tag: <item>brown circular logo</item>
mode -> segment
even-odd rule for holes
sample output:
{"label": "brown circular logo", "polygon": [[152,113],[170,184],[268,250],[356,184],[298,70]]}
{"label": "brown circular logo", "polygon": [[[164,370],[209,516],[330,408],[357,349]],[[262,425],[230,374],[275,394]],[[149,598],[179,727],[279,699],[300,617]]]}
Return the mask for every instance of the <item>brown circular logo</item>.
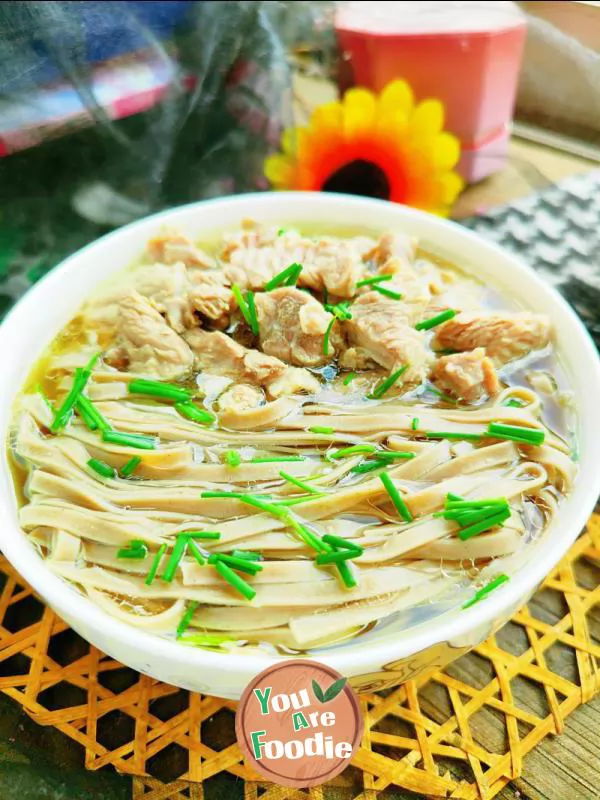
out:
{"label": "brown circular logo", "polygon": [[336,776],[348,765],[361,740],[363,728],[363,721],[358,700],[346,679],[329,667],[310,660],[290,660],[278,663],[262,672],[252,680],[243,693],[236,715],[236,734],[239,745],[246,759],[255,770],[274,783],[297,788],[319,785]]}

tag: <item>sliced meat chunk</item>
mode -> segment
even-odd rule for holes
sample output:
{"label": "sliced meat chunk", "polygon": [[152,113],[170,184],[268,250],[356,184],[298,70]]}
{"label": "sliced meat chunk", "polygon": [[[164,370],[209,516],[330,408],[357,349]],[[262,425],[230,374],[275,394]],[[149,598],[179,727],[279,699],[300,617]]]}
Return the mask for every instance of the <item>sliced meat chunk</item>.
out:
{"label": "sliced meat chunk", "polygon": [[341,341],[335,324],[331,332],[328,355],[324,351],[324,338],[332,317],[313,296],[294,287],[283,287],[270,292],[256,295],[255,300],[258,318],[260,347],[265,353],[297,366],[317,366],[330,362],[340,347]]}
{"label": "sliced meat chunk", "polygon": [[137,292],[133,291],[120,300],[119,305],[117,341],[106,356],[107,362],[124,369],[149,376],[168,380],[181,377],[189,373],[193,364],[193,355],[188,345],[167,323],[149,301]]}
{"label": "sliced meat chunk", "polygon": [[525,312],[498,312],[482,313],[478,312],[468,313],[463,312],[442,325],[436,330],[435,349],[451,349],[460,351],[471,350],[478,347],[483,347],[496,366],[502,365],[525,355],[532,350],[544,347],[549,343],[551,332],[550,322],[547,316]]}
{"label": "sliced meat chunk", "polygon": [[189,293],[190,284],[186,268],[183,263],[177,263],[170,266],[158,263],[153,265],[141,267],[135,270],[132,275],[132,282],[134,290],[149,300],[156,310],[165,316],[170,326],[176,331],[181,332],[187,327],[192,327],[195,323],[190,306]]}
{"label": "sliced meat chunk", "polygon": [[413,263],[416,253],[416,240],[400,233],[388,233],[381,236],[376,247],[369,255],[378,267],[378,275],[392,275],[392,281],[383,283],[381,287],[401,292],[405,304],[414,304],[420,307],[426,306],[430,299],[431,293],[429,286],[430,281],[428,275],[420,275]]}
{"label": "sliced meat chunk", "polygon": [[415,330],[409,323],[410,315],[402,302],[387,299],[375,292],[368,292],[360,297],[351,307],[352,319],[344,322],[344,328],[348,335],[349,343],[362,350],[362,355],[366,354],[375,362],[392,372],[407,364],[409,365],[402,378],[404,382],[421,382],[425,376],[430,358],[423,334]]}
{"label": "sliced meat chunk", "polygon": [[234,384],[225,390],[218,398],[217,403],[219,411],[230,411],[237,412],[259,407],[265,404],[265,398],[263,390],[255,385],[247,384]]}
{"label": "sliced meat chunk", "polygon": [[180,262],[189,267],[197,267],[206,269],[215,268],[215,261],[201,249],[195,246],[191,240],[179,232],[167,230],[150,240],[147,246],[147,254],[153,261],[168,265],[172,265]]}
{"label": "sliced meat chunk", "polygon": [[286,231],[279,235],[272,229],[255,228],[228,238],[220,257],[225,261],[224,274],[229,282],[239,284],[242,288],[261,289],[272,277],[295,262],[304,266],[297,285],[319,291],[325,289],[332,295],[348,298],[353,296],[356,290],[356,283],[363,275],[365,267],[362,256],[372,248],[373,242],[365,237],[343,240],[324,237],[317,239],[307,239],[294,230]]}
{"label": "sliced meat chunk", "polygon": [[230,321],[230,314],[235,304],[231,289],[223,284],[222,277],[219,273],[214,274],[207,272],[195,271],[192,276],[192,282],[189,294],[189,300],[191,307],[201,315],[211,321],[217,328],[226,328]]}
{"label": "sliced meat chunk", "polygon": [[360,347],[348,347],[341,355],[339,359],[339,365],[342,369],[351,370],[366,370],[371,369],[377,366],[368,350]]}
{"label": "sliced meat chunk", "polygon": [[314,394],[319,391],[321,385],[318,379],[306,369],[294,367],[287,367],[283,374],[267,385],[267,391],[272,398],[277,398],[286,395],[301,394]]}
{"label": "sliced meat chunk", "polygon": [[286,368],[285,364],[278,359],[255,350],[248,349],[236,342],[229,336],[219,331],[210,332],[200,329],[192,329],[185,334],[185,339],[193,351],[195,368],[214,375],[229,377],[237,381],[242,381],[260,385],[266,384],[282,375]]}
{"label": "sliced meat chunk", "polygon": [[445,394],[468,403],[476,402],[486,396],[491,397],[499,391],[500,386],[497,374],[491,359],[487,356],[484,348],[480,347],[472,351],[459,353],[441,357],[436,362],[430,376],[431,381]]}

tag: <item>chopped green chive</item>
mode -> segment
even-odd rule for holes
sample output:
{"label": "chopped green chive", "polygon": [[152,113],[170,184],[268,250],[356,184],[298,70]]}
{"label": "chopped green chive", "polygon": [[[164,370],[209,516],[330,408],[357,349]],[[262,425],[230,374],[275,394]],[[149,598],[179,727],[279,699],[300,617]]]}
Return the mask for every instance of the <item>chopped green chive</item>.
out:
{"label": "chopped green chive", "polygon": [[56,412],[54,405],[45,394],[42,389],[40,384],[37,384],[36,389],[37,392],[41,397],[44,402],[52,413],[54,415]]}
{"label": "chopped green chive", "polygon": [[91,458],[87,461],[87,465],[95,472],[101,476],[107,478],[115,478],[117,473],[115,469],[111,466],[100,460],[95,458]]}
{"label": "chopped green chive", "polygon": [[409,365],[405,364],[376,386],[372,393],[366,396],[370,399],[379,399],[387,392],[409,367]]}
{"label": "chopped green chive", "polygon": [[271,457],[256,457],[251,459],[249,463],[266,463],[289,462],[300,462],[305,460],[305,458],[301,456],[275,456]]}
{"label": "chopped green chive", "polygon": [[279,517],[284,517],[289,513],[287,509],[278,507],[277,505],[260,498],[253,495],[235,492],[211,491],[201,492],[201,498],[237,499],[247,504],[255,507]]}
{"label": "chopped green chive", "polygon": [[427,439],[447,439],[451,440],[455,439],[459,440],[461,439],[477,441],[481,440],[482,436],[481,434],[468,433],[464,432],[426,432],[425,435]]}
{"label": "chopped green chive", "polygon": [[[239,285],[233,283],[231,290],[237,303],[241,313],[255,335],[259,334],[258,323],[254,306],[254,298],[252,294],[252,310],[251,310],[249,301],[243,297]],[[248,292],[246,298],[253,293]]]}
{"label": "chopped green chive", "polygon": [[297,263],[293,263],[277,274],[265,284],[264,291],[269,292],[281,285],[291,286],[296,284],[297,281],[302,270],[302,265]]}
{"label": "chopped green chive", "polygon": [[462,351],[460,351],[450,348],[443,348],[445,349],[435,350],[433,351],[436,356],[442,356],[453,355],[458,353]]}
{"label": "chopped green chive", "polygon": [[108,422],[92,402],[85,395],[81,395],[76,402],[76,408],[87,427],[91,430],[99,429],[101,431],[106,430],[110,430],[112,426]]}
{"label": "chopped green chive", "polygon": [[240,454],[235,450],[228,450],[225,454],[225,461],[228,466],[232,468],[238,468],[242,462]]}
{"label": "chopped green chive", "polygon": [[349,566],[345,561],[341,561],[336,564],[337,569],[342,580],[346,588],[354,588],[357,586],[357,582]]}
{"label": "chopped green chive", "polygon": [[315,563],[320,566],[336,564],[356,558],[361,554],[355,551],[346,549],[344,550],[341,549],[333,552],[318,554],[315,560]]}
{"label": "chopped green chive", "polygon": [[374,459],[376,460],[370,460],[352,467],[350,471],[356,474],[366,474],[381,468],[386,468],[390,463],[384,460]]}
{"label": "chopped green chive", "polygon": [[309,496],[295,497],[280,499],[277,500],[277,503],[282,506],[291,506],[300,504],[308,502],[321,497],[325,496],[326,493],[322,492],[318,492]]}
{"label": "chopped green chive", "polygon": [[252,575],[256,574],[262,570],[263,566],[255,561],[236,557],[232,555],[218,554],[212,554],[208,559],[208,563],[213,565],[219,561],[224,563],[233,569]]}
{"label": "chopped green chive", "polygon": [[181,636],[189,626],[198,607],[199,603],[196,601],[191,601],[188,606],[179,623],[176,630],[176,634],[177,638],[181,637]]}
{"label": "chopped green chive", "polygon": [[277,232],[277,236],[279,237],[283,235],[286,231],[286,229],[284,228],[280,228]]}
{"label": "chopped green chive", "polygon": [[294,477],[283,471],[280,471],[279,474],[283,479],[303,490],[308,493],[314,495],[318,495],[322,494],[318,489],[305,483],[301,480]]}
{"label": "chopped green chive", "polygon": [[311,426],[308,430],[313,433],[320,434],[329,435],[334,434],[334,428],[325,426]]}
{"label": "chopped green chive", "polygon": [[128,392],[132,394],[140,394],[155,397],[161,399],[170,400],[178,402],[185,402],[191,400],[192,394],[189,390],[176,385],[153,380],[143,379],[136,379],[128,383]]}
{"label": "chopped green chive", "polygon": [[144,541],[140,540],[131,540],[128,547],[120,548],[117,552],[117,557],[123,559],[145,559],[148,554],[148,548]]}
{"label": "chopped green chive", "polygon": [[364,279],[357,282],[356,287],[359,288],[364,286],[375,285],[384,282],[391,281],[394,276],[390,274],[391,275],[379,275]]}
{"label": "chopped green chive", "polygon": [[162,580],[169,583],[173,581],[179,564],[185,553],[188,542],[188,537],[184,534],[178,534],[169,560],[162,575]]}
{"label": "chopped green chive", "polygon": [[255,297],[254,292],[248,291],[246,294],[247,305],[250,317],[249,323],[252,331],[257,337],[259,333],[259,328],[258,319],[255,302]]}
{"label": "chopped green chive", "polygon": [[145,580],[145,585],[151,585],[153,581],[156,576],[159,566],[167,548],[167,544],[163,542],[160,546],[157,552],[154,557],[153,561],[148,574]]}
{"label": "chopped green chive", "polygon": [[102,438],[105,442],[133,448],[148,450],[156,449],[157,438],[140,434],[132,434],[109,430],[102,431]]}
{"label": "chopped green chive", "polygon": [[322,537],[322,541],[330,545],[335,548],[339,548],[351,551],[361,554],[364,552],[364,548],[354,542],[332,534],[326,534]]}
{"label": "chopped green chive", "polygon": [[438,397],[443,401],[447,403],[456,405],[458,402],[456,399],[444,393],[435,386],[430,384],[428,387],[428,391],[434,394]]}
{"label": "chopped green chive", "polygon": [[488,427],[487,436],[514,441],[520,443],[538,446],[544,443],[546,433],[542,430],[529,428],[524,426],[508,425],[491,422]]}
{"label": "chopped green chive", "polygon": [[222,537],[220,532],[206,531],[184,531],[185,535],[193,539],[214,540],[218,540]]}
{"label": "chopped green chive", "polygon": [[403,298],[403,294],[399,292],[391,290],[385,287],[377,285],[373,285],[373,290],[386,297],[396,300],[400,300]]}
{"label": "chopped green chive", "polygon": [[137,468],[141,462],[141,458],[138,456],[134,456],[121,468],[120,473],[120,477],[126,478],[132,475]]}
{"label": "chopped green chive", "polygon": [[189,646],[217,648],[226,643],[235,641],[229,637],[216,634],[190,634],[181,636],[178,640],[179,643]]}
{"label": "chopped green chive", "polygon": [[420,331],[423,330],[429,330],[451,319],[456,316],[457,312],[451,309],[446,310],[426,320],[419,322],[415,325],[415,329]]}
{"label": "chopped green chive", "polygon": [[256,591],[243,579],[238,575],[225,563],[221,560],[219,560],[214,563],[215,570],[237,591],[250,601],[256,596]]}
{"label": "chopped green chive", "polygon": [[461,528],[458,532],[458,535],[461,540],[465,541],[497,525],[503,524],[510,516],[510,509],[493,512],[485,512],[488,516],[479,517],[479,521],[471,521],[471,524]]}
{"label": "chopped green chive", "polygon": [[195,539],[188,535],[187,538],[187,546],[189,551],[201,567],[207,564],[207,560],[194,540]]}
{"label": "chopped green chive", "polygon": [[387,473],[382,473],[379,477],[392,501],[394,506],[403,520],[410,523],[414,518],[413,516],[392,480]]}
{"label": "chopped green chive", "polygon": [[396,460],[409,460],[415,457],[415,454],[411,452],[380,451],[377,451],[377,458],[378,460],[390,462]]}
{"label": "chopped green chive", "polygon": [[348,386],[356,377],[357,376],[356,372],[350,372],[346,377],[343,382],[343,386]]}
{"label": "chopped green chive", "polygon": [[411,429],[414,431],[418,430],[419,426],[419,418],[415,417],[413,417],[411,425]]}
{"label": "chopped green chive", "polygon": [[263,561],[264,559],[263,555],[259,553],[251,551],[239,550],[234,549],[230,555],[235,556],[235,557],[252,561]]}
{"label": "chopped green chive", "polygon": [[50,427],[51,433],[56,433],[66,426],[71,416],[73,409],[79,398],[82,394],[91,376],[93,368],[100,355],[98,354],[93,357],[85,368],[76,368],[72,386],[63,402],[56,412]]}
{"label": "chopped green chive", "polygon": [[175,408],[180,415],[185,417],[196,423],[203,424],[211,424],[215,422],[216,418],[214,414],[205,409],[201,409],[192,402],[187,401],[185,402],[179,402],[175,404]]}
{"label": "chopped green chive", "polygon": [[474,594],[472,598],[465,602],[462,607],[464,609],[468,608],[486,597],[491,592],[503,584],[509,581],[509,577],[505,574],[501,574],[491,581],[485,586]]}
{"label": "chopped green chive", "polygon": [[522,401],[515,398],[510,398],[501,405],[503,405],[507,407],[512,407],[521,408],[526,404],[522,402]]}
{"label": "chopped green chive", "polygon": [[342,321],[352,319],[352,314],[349,309],[350,305],[350,301],[343,301],[336,304],[325,304],[324,307],[326,311],[330,313],[336,318]]}
{"label": "chopped green chive", "polygon": [[325,356],[329,355],[329,344],[331,332],[333,326],[336,320],[335,315],[330,321],[328,325],[324,335],[323,346],[323,352]]}
{"label": "chopped green chive", "polygon": [[378,451],[376,446],[369,444],[360,444],[339,449],[335,451],[328,456],[329,459],[338,459],[351,456],[357,454],[372,454]]}

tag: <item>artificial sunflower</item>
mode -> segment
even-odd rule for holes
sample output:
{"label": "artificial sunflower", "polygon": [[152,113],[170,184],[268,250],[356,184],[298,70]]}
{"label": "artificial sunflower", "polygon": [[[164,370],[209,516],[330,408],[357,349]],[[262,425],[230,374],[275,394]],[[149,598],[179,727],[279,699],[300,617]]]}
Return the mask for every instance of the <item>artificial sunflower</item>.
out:
{"label": "artificial sunflower", "polygon": [[286,129],[281,144],[283,152],[269,156],[265,162],[265,174],[275,189],[342,192],[386,199],[446,216],[463,186],[462,178],[453,170],[461,154],[458,138],[443,130],[444,112],[442,103],[432,98],[415,105],[411,89],[404,80],[389,83],[378,96],[363,88],[352,88],[345,93],[342,100],[325,104],[314,109],[308,127]]}

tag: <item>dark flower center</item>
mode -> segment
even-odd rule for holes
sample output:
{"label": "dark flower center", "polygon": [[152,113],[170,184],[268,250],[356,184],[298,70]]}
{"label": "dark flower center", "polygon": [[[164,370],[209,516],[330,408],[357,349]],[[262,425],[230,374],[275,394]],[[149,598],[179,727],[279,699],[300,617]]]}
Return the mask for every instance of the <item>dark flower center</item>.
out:
{"label": "dark flower center", "polygon": [[390,187],[388,179],[385,173],[380,167],[373,163],[362,159],[359,159],[346,164],[329,176],[322,186],[322,191],[353,194],[383,199],[390,199]]}

